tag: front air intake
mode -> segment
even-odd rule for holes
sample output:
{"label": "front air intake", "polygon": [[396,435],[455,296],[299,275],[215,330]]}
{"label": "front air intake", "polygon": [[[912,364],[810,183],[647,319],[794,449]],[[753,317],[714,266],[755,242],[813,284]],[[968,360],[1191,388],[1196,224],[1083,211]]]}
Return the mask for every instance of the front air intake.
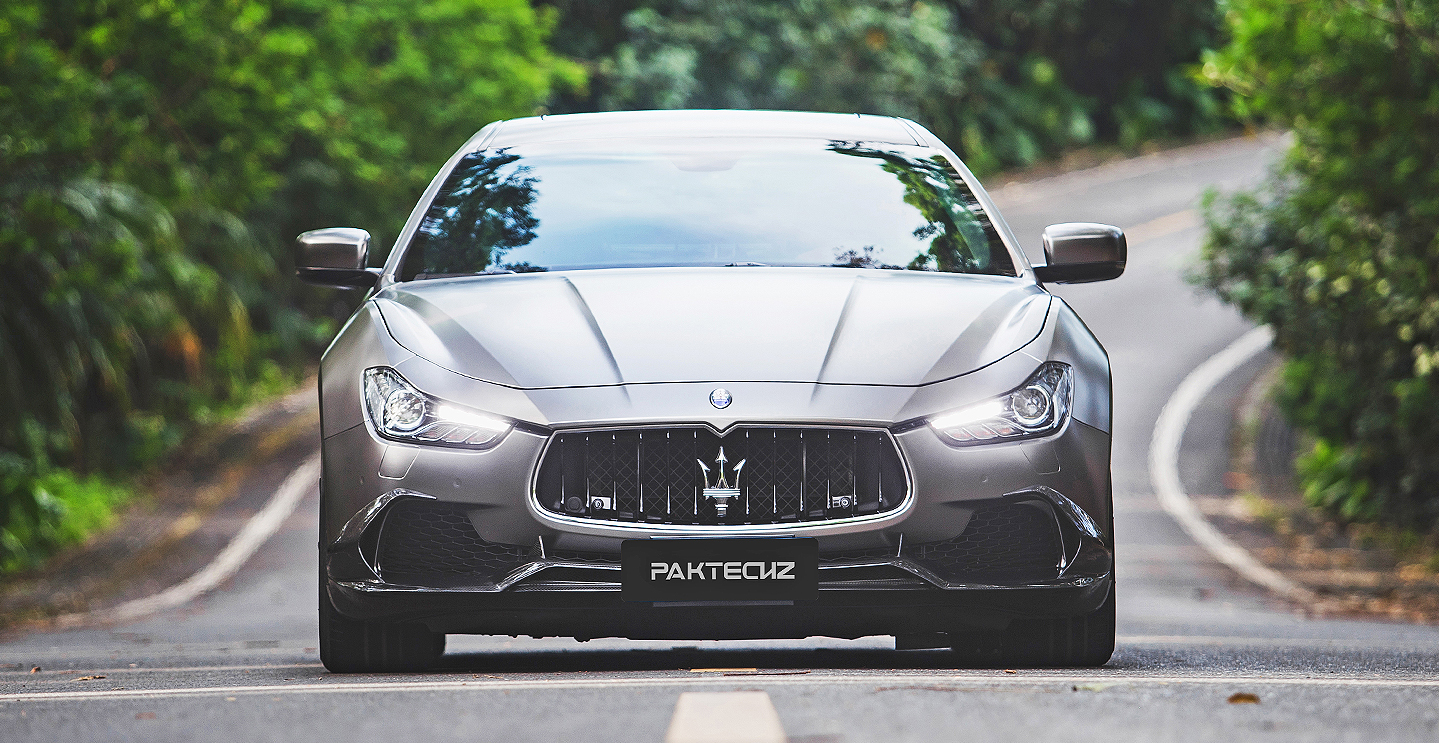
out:
{"label": "front air intake", "polygon": [[483,540],[473,526],[467,509],[463,505],[416,500],[399,502],[387,511],[380,531],[376,561],[385,580],[392,582],[405,582],[419,577],[440,574],[475,577],[484,582],[497,582],[515,568],[532,560],[532,548],[492,543]]}

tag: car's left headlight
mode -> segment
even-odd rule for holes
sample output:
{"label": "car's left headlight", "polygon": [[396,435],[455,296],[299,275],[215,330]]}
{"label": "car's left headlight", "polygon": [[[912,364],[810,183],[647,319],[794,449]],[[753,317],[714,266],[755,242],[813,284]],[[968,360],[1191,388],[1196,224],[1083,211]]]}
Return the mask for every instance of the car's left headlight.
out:
{"label": "car's left headlight", "polygon": [[497,445],[513,427],[511,422],[437,399],[418,390],[393,369],[386,367],[374,367],[364,371],[364,394],[367,413],[376,430],[382,437],[399,441],[477,449],[486,449]]}
{"label": "car's left headlight", "polygon": [[1058,430],[1068,421],[1072,399],[1072,371],[1070,365],[1052,361],[1045,363],[1023,384],[1008,393],[962,409],[929,417],[926,422],[948,443],[962,446],[994,443],[1043,436]]}

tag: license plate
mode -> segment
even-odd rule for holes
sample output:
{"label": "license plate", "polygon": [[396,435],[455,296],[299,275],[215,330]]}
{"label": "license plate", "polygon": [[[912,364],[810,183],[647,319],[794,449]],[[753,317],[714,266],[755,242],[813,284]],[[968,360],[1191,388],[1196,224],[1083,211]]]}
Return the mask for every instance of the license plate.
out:
{"label": "license plate", "polygon": [[625,540],[621,546],[622,599],[628,601],[694,601],[797,600],[816,599],[818,592],[818,542],[812,538],[723,538],[719,539],[657,539]]}

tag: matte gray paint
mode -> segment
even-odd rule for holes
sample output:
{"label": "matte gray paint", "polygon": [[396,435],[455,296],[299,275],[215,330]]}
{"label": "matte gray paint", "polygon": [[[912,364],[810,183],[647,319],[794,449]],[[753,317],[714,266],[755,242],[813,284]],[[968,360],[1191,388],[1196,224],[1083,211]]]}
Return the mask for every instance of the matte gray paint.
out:
{"label": "matte gray paint", "polygon": [[[361,308],[324,358],[323,381],[325,433],[344,431],[343,441],[326,440],[327,461],[353,460],[356,448],[374,449],[374,454],[344,466],[342,476],[327,475],[327,495],[341,488],[362,490],[344,501],[351,513],[396,484],[452,501],[483,503],[502,512],[482,532],[487,539],[523,544],[560,526],[518,528],[540,449],[538,444],[516,447],[514,439],[531,436],[514,431],[496,450],[481,453],[381,442],[363,416],[359,380],[363,368],[389,364],[422,390],[447,400],[524,421],[556,427],[584,427],[666,423],[706,424],[723,431],[739,422],[871,425],[885,426],[962,407],[1006,392],[1021,383],[1044,360],[1064,361],[1075,368],[1074,417],[1104,439],[1089,438],[1089,447],[1100,447],[1093,457],[1079,456],[1068,468],[1092,469],[1107,462],[1109,415],[1108,357],[1065,303],[1055,300],[1039,334],[1019,351],[959,378],[915,387],[764,382],[725,382],[736,402],[721,412],[707,403],[712,381],[523,390],[468,378],[404,351],[376,321],[377,310]],[[933,472],[944,472],[940,482],[969,482],[967,472],[993,481],[964,488],[957,499],[990,498],[1032,484],[1047,484],[1049,466],[1034,466],[1024,447],[1069,448],[1068,432],[1039,441],[953,449],[926,427],[899,436],[922,502]],[[378,469],[386,447],[414,448],[420,453],[404,478],[379,480]],[[939,512],[926,515],[924,531],[959,531],[968,515]],[[1086,508],[1104,509],[1099,500],[1056,487]],[[482,491],[470,489],[477,472],[484,472]],[[585,527],[587,532],[634,533],[602,527]]]}
{"label": "matte gray paint", "polygon": [[857,269],[736,267],[615,269],[403,282],[383,291],[374,300],[397,343],[435,364],[472,378],[526,389],[685,381],[778,381],[881,385],[920,385],[955,377],[996,361],[1035,338],[1042,329],[1051,298],[1030,281],[998,277]]}
{"label": "matte gray paint", "polygon": [[367,231],[355,228],[327,228],[308,231],[297,236],[297,266],[301,268],[334,269],[362,269],[366,267],[371,236]]}
{"label": "matte gray paint", "polygon": [[[665,528],[553,517],[533,503],[532,482],[547,437],[515,429],[494,449],[480,452],[382,441],[363,414],[360,374],[370,366],[389,365],[430,395],[483,411],[555,429],[643,425],[707,425],[722,430],[741,423],[888,427],[963,407],[1015,389],[1047,359],[1074,367],[1073,417],[1061,431],[1044,439],[956,448],[925,425],[895,435],[912,486],[909,503],[893,513],[842,521],[771,525],[757,531],[816,536],[824,550],[882,547],[943,539],[959,534],[972,513],[969,503],[1043,485],[1061,492],[1103,525],[1109,522],[1110,374],[1106,352],[1067,304],[1044,291],[1020,256],[1021,276],[1012,278],[857,269],[764,267],[612,269],[394,283],[395,253],[380,289],[352,318],[323,357],[321,390],[325,464],[322,539],[331,542],[353,515],[396,487],[471,506],[470,518],[486,541],[615,552],[623,539],[656,534],[724,534],[725,526]],[[515,136],[539,122],[509,122],[478,134],[467,147]],[[731,391],[734,402],[721,411],[709,404],[708,395],[718,385]],[[1014,252],[1019,248],[977,183],[973,183]],[[433,197],[439,176],[421,204]]]}
{"label": "matte gray paint", "polygon": [[372,366],[396,366],[414,355],[397,344],[385,329],[374,303],[366,302],[348,319],[322,357],[319,381],[322,439],[365,423],[362,405],[362,370]]}

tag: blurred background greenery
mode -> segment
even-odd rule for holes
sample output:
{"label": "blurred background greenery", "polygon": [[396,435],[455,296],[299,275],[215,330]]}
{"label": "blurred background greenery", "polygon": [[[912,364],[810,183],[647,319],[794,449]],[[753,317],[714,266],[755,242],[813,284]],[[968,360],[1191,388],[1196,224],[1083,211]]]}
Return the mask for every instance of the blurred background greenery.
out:
{"label": "blurred background greenery", "polygon": [[355,300],[296,286],[289,246],[300,230],[341,225],[365,227],[386,247],[434,171],[472,132],[492,120],[543,112],[692,107],[801,109],[907,115],[934,129],[980,173],[1030,165],[1091,144],[1129,148],[1271,121],[1297,130],[1296,150],[1268,193],[1213,204],[1207,283],[1253,316],[1275,324],[1291,363],[1288,409],[1321,440],[1305,469],[1315,500],[1356,519],[1435,519],[1434,406],[1439,300],[1434,297],[1439,58],[1435,51],[1435,0],[938,0],[788,0],[763,3],[701,0],[8,0],[0,10],[0,573],[27,568],[107,522],[140,475],[171,457],[185,436],[301,379]]}
{"label": "blurred background greenery", "polygon": [[129,476],[162,461],[194,427],[222,420],[248,401],[288,386],[311,364],[348,308],[344,300],[296,287],[290,249],[298,231],[330,225],[366,225],[380,244],[392,238],[435,168],[479,126],[493,119],[531,114],[556,86],[582,87],[583,70],[547,48],[555,13],[515,0],[10,0],[0,7],[0,422],[0,572],[31,566],[55,548],[108,521],[112,508],[127,496]]}
{"label": "blurred background greenery", "polygon": [[1220,96],[1191,73],[1203,50],[1216,47],[1221,35],[1220,17],[1214,0],[936,0],[930,3],[901,0],[795,0],[757,3],[740,0],[549,0],[560,21],[552,42],[555,52],[581,61],[589,76],[588,88],[560,92],[548,106],[554,112],[658,108],[763,108],[875,113],[905,116],[921,122],[957,150],[978,174],[1031,163],[1098,140],[1134,147],[1154,139],[1216,130],[1227,123]]}
{"label": "blurred background greenery", "polygon": [[1312,446],[1300,459],[1299,473],[1307,501],[1346,520],[1386,522],[1410,534],[1439,529],[1439,2],[1432,0],[1229,0],[1230,42],[1205,58],[1202,74],[1236,92],[1236,112],[1291,128],[1296,144],[1263,191],[1208,203],[1210,235],[1202,281],[1254,319],[1274,325],[1278,349],[1288,358],[1280,401],[1290,420],[1312,436]]}

